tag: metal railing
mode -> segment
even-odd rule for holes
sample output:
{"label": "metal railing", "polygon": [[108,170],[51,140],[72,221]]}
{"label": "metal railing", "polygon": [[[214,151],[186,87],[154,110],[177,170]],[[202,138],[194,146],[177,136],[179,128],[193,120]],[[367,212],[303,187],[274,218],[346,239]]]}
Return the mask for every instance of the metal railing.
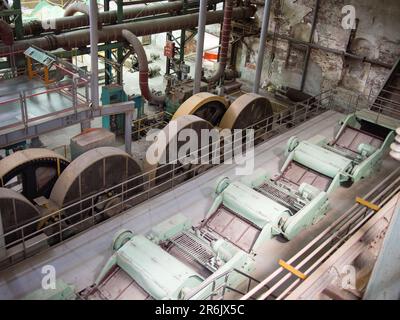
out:
{"label": "metal railing", "polygon": [[[90,106],[90,98],[89,93],[90,77],[86,72],[69,63],[54,56],[55,62],[53,65],[57,73],[65,75],[66,79],[44,86],[45,85],[27,89],[17,92],[14,91],[0,96],[0,108],[6,109],[18,109],[20,118],[13,122],[5,125],[0,125],[0,131],[20,126],[21,125],[27,127],[34,121],[47,119],[59,114],[73,111],[76,114],[79,108],[86,108]],[[70,100],[71,104],[57,111],[53,111],[42,115],[29,117],[28,105],[31,100],[34,103],[41,95],[58,94]],[[4,84],[9,80],[3,80]]]}
{"label": "metal railing", "polygon": [[[123,208],[122,212],[138,204],[175,187],[184,181],[186,181],[218,164],[197,164],[183,170],[183,165],[178,163],[182,158],[177,160],[177,164],[163,164],[152,170],[126,180],[110,188],[95,193],[37,219],[24,224],[13,230],[0,235],[4,239],[12,235],[18,239],[0,247],[0,251],[18,245],[22,246],[17,255],[21,256],[17,261],[31,255],[29,249],[43,241],[31,242],[27,248],[27,241],[42,233],[46,233],[48,243],[59,243],[71,236],[72,231],[88,229],[101,220],[101,218],[117,208]],[[252,141],[256,144],[262,141],[266,141],[279,134],[290,129],[303,122],[329,109],[329,95],[322,93],[319,98],[312,102],[305,102],[304,106],[295,106],[258,122],[247,129],[254,129],[256,140]],[[196,151],[200,155],[203,160],[205,156],[212,158],[216,153],[220,157],[228,156],[237,149],[242,149],[242,137],[235,139],[232,135],[232,141],[234,148],[227,153],[219,141],[215,142]],[[118,203],[101,210],[97,209],[113,199],[119,199]],[[35,226],[42,225],[46,221],[44,226],[32,233],[27,234],[27,230]],[[114,192],[113,196],[103,200],[98,200],[102,195]],[[79,222],[72,224],[68,224],[71,219],[80,216]],[[67,216],[63,213],[72,210],[77,212]],[[158,170],[162,171],[166,171],[157,175]],[[7,257],[13,264],[12,257]],[[148,178],[154,174],[155,178]],[[216,146],[214,150],[213,144]]]}
{"label": "metal railing", "polygon": [[[192,165],[188,168],[179,163],[178,159],[177,164],[164,164],[151,171],[130,178],[114,186],[83,198],[73,203],[0,235],[4,238],[13,235],[18,239],[0,247],[0,251],[18,245],[22,246],[20,252],[18,252],[19,258],[14,261],[12,256],[8,257],[10,264],[32,255],[32,247],[39,245],[43,240],[32,242],[33,238],[45,232],[49,244],[59,243],[82,231],[90,228],[110,214],[114,210],[126,211],[136,205],[175,187],[184,181],[189,180],[218,164],[203,163]],[[332,91],[330,90],[303,102],[290,107],[265,119],[259,121],[248,128],[254,130],[254,139],[250,144],[257,144],[270,139],[328,110],[336,110],[336,106],[332,106]],[[206,156],[212,158],[217,154],[221,159],[231,155],[236,149],[242,150],[242,137],[235,138],[232,134],[233,150],[226,151],[219,140],[194,152],[203,160]],[[108,201],[118,199],[118,203],[100,210],[98,208],[104,206]],[[43,221],[47,222],[44,226],[32,233],[25,231],[34,226],[43,225]],[[111,197],[99,201],[104,194],[113,193]],[[71,218],[79,218],[78,222],[70,224]],[[66,215],[65,213],[71,210],[75,213]],[[162,171],[166,171],[158,175],[156,171]],[[31,240],[28,248],[27,240]],[[155,178],[150,178],[153,174]]]}
{"label": "metal railing", "polygon": [[[260,281],[246,273],[245,273],[240,270],[233,268],[215,276],[212,276],[208,278],[199,286],[190,292],[185,296],[185,300],[191,300],[197,296],[201,292],[210,290],[209,294],[202,299],[206,300],[223,300],[226,294],[232,292],[242,296],[249,292],[252,287],[253,289],[253,284],[259,284]],[[240,283],[245,286],[244,292],[242,291],[229,285],[230,277],[242,277],[243,279]]]}
{"label": "metal railing", "polygon": [[[356,203],[338,219],[293,256],[286,262],[307,276],[308,276],[319,266],[325,261],[348,239],[368,221],[376,212],[360,204]],[[303,280],[297,277],[289,271],[282,267],[280,267],[243,296],[241,300],[254,299],[264,300],[267,299],[283,299],[289,295]],[[378,205],[382,208],[400,189],[400,169],[397,169],[388,176],[380,183],[367,193],[363,198],[370,202]]]}

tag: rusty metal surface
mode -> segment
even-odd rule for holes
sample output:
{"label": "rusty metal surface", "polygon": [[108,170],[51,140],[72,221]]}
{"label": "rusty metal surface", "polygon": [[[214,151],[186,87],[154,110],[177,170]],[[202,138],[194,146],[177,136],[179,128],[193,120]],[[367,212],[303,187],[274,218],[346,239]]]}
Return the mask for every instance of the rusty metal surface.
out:
{"label": "rusty metal surface", "polygon": [[281,175],[277,179],[277,181],[282,180],[289,183],[292,188],[297,189],[303,183],[307,183],[321,190],[326,191],[331,183],[332,179],[317,172],[313,170],[303,166],[299,164],[294,161],[292,161]]}
{"label": "rusty metal surface", "polygon": [[249,252],[253,246],[255,241],[260,233],[260,229],[256,228],[256,226],[247,221],[242,218],[240,218],[225,206],[221,205],[207,222],[206,226],[244,251]]}
{"label": "rusty metal surface", "polygon": [[151,299],[148,293],[143,290],[122,268],[116,267],[106,280],[99,285],[94,291],[84,298],[90,300],[142,300]]}
{"label": "rusty metal surface", "polygon": [[351,151],[355,153],[358,153],[357,147],[362,143],[371,145],[377,149],[381,147],[383,140],[377,137],[371,135],[366,132],[360,131],[350,127],[346,127],[346,128],[334,144],[340,147]]}

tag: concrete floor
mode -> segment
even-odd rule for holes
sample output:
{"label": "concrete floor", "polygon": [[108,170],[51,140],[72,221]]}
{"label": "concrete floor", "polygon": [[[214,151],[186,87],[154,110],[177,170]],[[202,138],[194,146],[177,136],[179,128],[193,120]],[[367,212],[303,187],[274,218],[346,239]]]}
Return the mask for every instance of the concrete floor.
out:
{"label": "concrete floor", "polygon": [[[92,284],[99,271],[111,254],[111,244],[114,233],[123,228],[127,228],[139,233],[143,233],[149,230],[153,225],[166,219],[174,214],[181,213],[190,217],[195,224],[203,219],[213,200],[212,196],[214,183],[218,176],[225,175],[235,179],[235,165],[221,165],[206,172],[202,175],[148,201],[77,236],[38,255],[0,272],[0,299],[16,299],[40,287],[42,278],[41,269],[44,265],[52,264],[56,269],[57,276],[68,283],[75,285],[78,291]],[[393,160],[385,159],[382,168],[375,176],[360,182],[349,189],[340,188],[332,195],[331,202],[334,206],[325,219],[304,231],[293,240],[286,243],[282,243],[274,239],[267,243],[257,259],[257,269],[253,276],[257,278],[262,278],[278,267],[277,262],[279,258],[286,259],[292,255],[342,214],[353,204],[356,195],[363,195],[369,190],[371,185],[380,180],[399,165]],[[334,112],[329,111],[304,124],[266,142],[256,147],[255,154],[255,168],[263,168],[275,173],[283,163],[283,152],[286,142],[290,136],[296,135],[301,139],[307,139],[319,133],[328,137],[332,137],[334,126],[342,115]]]}

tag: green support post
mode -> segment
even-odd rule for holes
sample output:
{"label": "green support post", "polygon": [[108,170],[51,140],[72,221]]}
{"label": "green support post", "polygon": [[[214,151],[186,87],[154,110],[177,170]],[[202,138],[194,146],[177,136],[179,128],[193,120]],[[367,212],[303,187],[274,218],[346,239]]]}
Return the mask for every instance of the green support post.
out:
{"label": "green support post", "polygon": [[16,38],[17,40],[21,40],[23,37],[23,24],[22,20],[21,1],[19,0],[14,0],[13,3],[13,9],[17,11],[15,18],[15,32]]}

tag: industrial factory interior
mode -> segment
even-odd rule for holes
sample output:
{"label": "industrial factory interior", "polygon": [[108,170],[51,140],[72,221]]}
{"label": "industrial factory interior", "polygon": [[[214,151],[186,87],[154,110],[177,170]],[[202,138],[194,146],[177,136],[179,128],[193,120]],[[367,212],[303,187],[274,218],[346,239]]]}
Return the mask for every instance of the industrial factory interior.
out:
{"label": "industrial factory interior", "polygon": [[[167,317],[247,316],[249,303],[268,305],[271,300],[327,300],[365,300],[400,300],[400,109],[400,0],[389,0],[0,0],[0,300],[20,300],[78,300],[90,305],[92,300],[124,300],[153,306],[147,319]],[[185,309],[183,300],[193,300],[194,309]]]}

